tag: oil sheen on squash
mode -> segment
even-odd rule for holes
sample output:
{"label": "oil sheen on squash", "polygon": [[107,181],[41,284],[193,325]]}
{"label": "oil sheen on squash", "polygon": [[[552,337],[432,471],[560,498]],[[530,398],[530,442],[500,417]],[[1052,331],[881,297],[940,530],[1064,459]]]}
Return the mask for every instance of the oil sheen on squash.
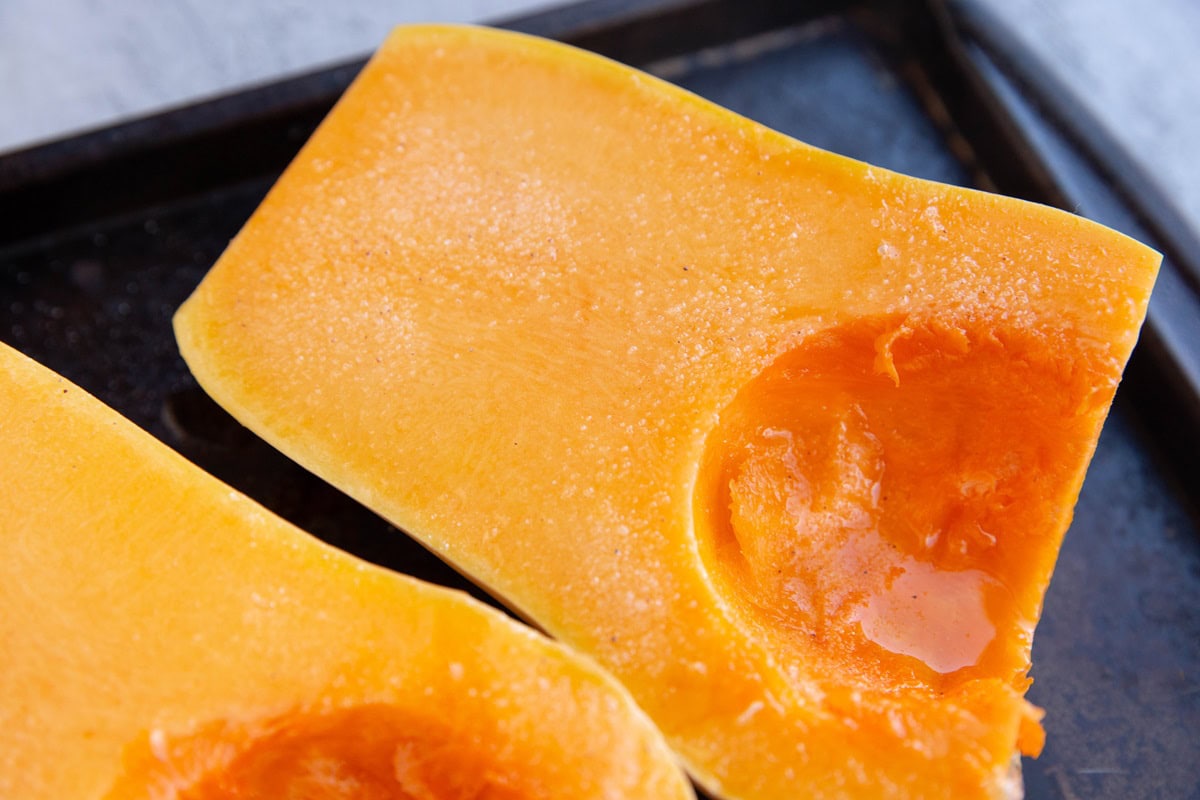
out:
{"label": "oil sheen on squash", "polygon": [[324,545],[212,478],[64,379],[0,344],[0,451],[21,456],[0,459],[0,797],[15,800],[213,800],[290,797],[317,800],[521,800],[575,797],[691,798],[693,792],[660,735],[619,684],[576,654],[466,596],[377,568]]}
{"label": "oil sheen on squash", "polygon": [[804,145],[639,72],[561,45],[495,30],[433,26],[398,29],[385,43],[175,318],[180,350],[202,386],[237,418],[287,454],[395,523],[561,640],[599,660],[627,686],[707,790],[722,798],[993,798],[1013,795],[1012,757],[1040,748],[1039,712],[1025,702],[1033,625],[1097,435],[1143,319],[1159,256],[1120,234],[1054,209],[901,176]]}

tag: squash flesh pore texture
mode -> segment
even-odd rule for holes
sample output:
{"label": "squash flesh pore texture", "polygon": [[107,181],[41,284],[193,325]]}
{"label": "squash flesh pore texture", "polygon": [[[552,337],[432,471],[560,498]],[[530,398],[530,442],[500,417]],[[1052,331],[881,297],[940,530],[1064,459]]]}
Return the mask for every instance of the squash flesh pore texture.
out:
{"label": "squash flesh pore texture", "polygon": [[65,380],[0,344],[0,448],[19,455],[0,464],[0,753],[0,797],[27,799],[277,797],[286,784],[305,797],[371,796],[407,800],[589,796],[692,797],[690,789],[658,734],[621,688],[587,661],[464,596],[375,568],[320,543],[205,474]]}
{"label": "squash flesh pore texture", "polygon": [[300,462],[383,514],[563,640],[595,656],[625,682],[707,788],[729,797],[857,796],[998,797],[1018,739],[1036,750],[1036,713],[1023,703],[1032,626],[1096,436],[1143,316],[1158,257],[1111,231],[1048,209],[899,176],[805,146],[634,71],[553,43],[478,29],[401,28],[381,49],[175,320],[182,352],[203,386],[239,419]]}

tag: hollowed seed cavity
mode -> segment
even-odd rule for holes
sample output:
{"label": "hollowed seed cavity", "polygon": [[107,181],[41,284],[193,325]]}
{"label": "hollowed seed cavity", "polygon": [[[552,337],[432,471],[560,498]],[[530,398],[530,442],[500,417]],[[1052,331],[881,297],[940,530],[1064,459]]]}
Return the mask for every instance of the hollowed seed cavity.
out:
{"label": "hollowed seed cavity", "polygon": [[271,798],[320,798],[326,800],[516,800],[529,795],[521,791],[519,775],[494,763],[485,744],[461,739],[437,723],[385,704],[368,704],[323,713],[299,712],[251,726],[212,725],[188,737],[170,738],[155,730],[127,750],[125,773],[108,798],[145,797],[154,800],[267,800]]}
{"label": "hollowed seed cavity", "polygon": [[1086,454],[1077,450],[1098,421],[1110,374],[1105,363],[1063,362],[1065,332],[1021,332],[981,321],[948,324],[897,318],[875,318],[824,331],[782,356],[744,387],[711,433],[697,489],[697,526],[706,563],[748,619],[807,671],[835,664],[839,678],[867,685],[922,685],[941,691],[973,677],[1019,678],[1027,665],[1029,637],[1057,548],[1046,544],[1070,511],[1056,500],[1076,479]]}

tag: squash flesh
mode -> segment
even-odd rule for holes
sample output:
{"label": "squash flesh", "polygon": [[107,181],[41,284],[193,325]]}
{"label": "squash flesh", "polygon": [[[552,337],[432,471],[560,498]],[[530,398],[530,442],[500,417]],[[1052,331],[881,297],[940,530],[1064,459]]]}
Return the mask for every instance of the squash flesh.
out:
{"label": "squash flesh", "polygon": [[378,569],[327,547],[210,477],[65,380],[0,344],[0,448],[21,455],[0,464],[0,794],[5,798],[267,797],[287,783],[321,797],[359,785],[388,798],[628,796],[688,798],[692,792],[657,733],[623,690],[593,665],[465,596]]}
{"label": "squash flesh", "polygon": [[[990,797],[1003,795],[1013,751],[1038,749],[1037,713],[1023,703],[1031,629],[1100,424],[1145,310],[1157,256],[1123,237],[1051,209],[909,179],[807,147],[628,69],[550,43],[482,30],[411,27],[390,38],[175,320],[182,352],[203,387],[244,423],[304,465],[386,516],[556,636],[602,661],[630,688],[706,787],[727,797],[862,796]],[[871,436],[886,439],[884,481],[918,495],[911,507],[889,498],[880,542],[901,541],[905,557],[928,573],[917,593],[951,590],[971,608],[967,628],[995,631],[980,653],[962,642],[917,642],[897,603],[880,599],[873,623],[843,615],[837,648],[816,648],[769,578],[788,501],[756,508],[786,478],[769,442],[739,462],[730,451],[779,424],[758,391],[791,354],[834,390],[782,417],[826,449],[824,485],[844,500],[834,517],[870,505],[870,489],[848,490],[829,432],[850,421],[863,383],[870,424],[842,448],[865,450]],[[994,516],[1008,445],[999,433],[984,434],[962,453],[946,442],[951,469],[921,463],[915,438],[931,427],[950,440],[1005,404],[994,397],[1011,383],[1048,445],[1020,457],[1049,469],[1012,487],[1031,506],[1002,513],[1004,531],[962,532]],[[953,528],[933,557],[922,549],[933,529],[904,534],[906,524]],[[1068,410],[1041,402],[1031,381],[1046,377]],[[825,427],[799,410],[818,411],[822,398],[842,405]],[[958,392],[936,370],[941,363],[975,390]],[[821,594],[824,571],[796,569]],[[939,500],[947,489],[969,501],[959,510]],[[993,586],[1014,583],[1012,599]],[[1013,410],[1002,430],[1022,423]]]}

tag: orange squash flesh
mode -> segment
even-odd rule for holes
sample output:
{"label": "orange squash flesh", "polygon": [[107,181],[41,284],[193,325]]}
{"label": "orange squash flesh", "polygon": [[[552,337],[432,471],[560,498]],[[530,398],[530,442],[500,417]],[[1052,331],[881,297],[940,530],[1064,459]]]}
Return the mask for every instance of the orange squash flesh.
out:
{"label": "orange squash flesh", "polygon": [[1012,796],[1012,756],[1041,748],[1040,712],[1024,702],[1033,627],[1088,460],[1145,311],[1159,256],[1119,234],[1053,209],[900,176],[806,146],[631,69],[560,45],[483,29],[420,26],[394,32],[175,319],[181,351],[201,384],[241,421],[301,463],[381,513],[565,642],[596,657],[626,684],[706,788],[727,798]]}
{"label": "orange squash flesh", "polygon": [[0,447],[6,454],[0,475],[0,797],[23,800],[78,798],[354,798],[358,800],[507,800],[574,797],[691,798],[690,787],[658,732],[619,685],[590,662],[463,595],[375,568],[321,544],[205,474],[65,380],[0,344]]}

